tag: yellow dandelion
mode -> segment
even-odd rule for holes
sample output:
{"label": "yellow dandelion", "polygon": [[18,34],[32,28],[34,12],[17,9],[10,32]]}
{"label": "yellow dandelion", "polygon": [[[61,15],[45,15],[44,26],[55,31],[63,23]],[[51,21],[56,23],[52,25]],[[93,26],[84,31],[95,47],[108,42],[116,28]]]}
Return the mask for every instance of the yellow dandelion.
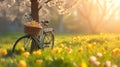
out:
{"label": "yellow dandelion", "polygon": [[119,54],[120,53],[120,49],[118,48],[114,48],[116,49],[113,49],[111,53],[114,54]]}
{"label": "yellow dandelion", "polygon": [[64,48],[64,44],[60,44],[60,48]]}
{"label": "yellow dandelion", "polygon": [[2,57],[3,56],[7,55],[7,50],[6,49],[2,49],[1,52]]}
{"label": "yellow dandelion", "polygon": [[78,66],[81,67],[88,67],[86,63],[84,62],[83,62]]}
{"label": "yellow dandelion", "polygon": [[34,51],[33,54],[37,56],[38,56],[42,54],[41,50],[36,50],[38,51]]}
{"label": "yellow dandelion", "polygon": [[95,47],[97,45],[96,42],[93,42],[93,46]]}
{"label": "yellow dandelion", "polygon": [[63,50],[62,49],[57,47],[57,48],[54,49],[55,53],[59,53]]}
{"label": "yellow dandelion", "polygon": [[28,57],[29,57],[30,53],[29,52],[25,52],[24,51],[23,56]]}
{"label": "yellow dandelion", "polygon": [[36,60],[37,65],[38,64],[40,64],[44,61],[40,59]]}
{"label": "yellow dandelion", "polygon": [[18,64],[18,67],[26,67],[27,65],[25,61],[24,60],[20,60]]}
{"label": "yellow dandelion", "polygon": [[86,44],[86,49],[91,49],[92,47],[91,43],[90,45],[89,43],[87,46]]}
{"label": "yellow dandelion", "polygon": [[77,39],[80,40],[80,36],[77,36]]}
{"label": "yellow dandelion", "polygon": [[20,51],[24,52],[22,51],[25,51],[24,47],[22,47],[21,46]]}
{"label": "yellow dandelion", "polygon": [[80,37],[78,36],[71,38],[75,41],[79,41],[80,39]]}
{"label": "yellow dandelion", "polygon": [[71,38],[74,40],[77,40],[77,38],[75,37]]}
{"label": "yellow dandelion", "polygon": [[53,54],[53,50],[50,50],[49,53],[52,54]]}
{"label": "yellow dandelion", "polygon": [[117,52],[114,50],[112,50],[111,53],[114,54]]}

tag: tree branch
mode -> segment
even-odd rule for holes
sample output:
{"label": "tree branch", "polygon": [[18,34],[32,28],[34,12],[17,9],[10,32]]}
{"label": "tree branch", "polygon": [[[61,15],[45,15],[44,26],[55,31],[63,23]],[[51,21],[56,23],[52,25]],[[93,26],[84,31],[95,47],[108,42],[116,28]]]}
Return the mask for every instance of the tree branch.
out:
{"label": "tree branch", "polygon": [[[51,1],[53,0],[48,0],[43,3],[46,4]],[[43,5],[42,5],[37,9],[40,10],[41,9]]]}
{"label": "tree branch", "polygon": [[[107,1],[104,1],[103,7],[101,4],[100,6],[100,1],[97,0],[98,6],[99,7],[101,8],[98,8],[102,10],[102,14],[100,16],[98,21],[100,22],[98,23],[96,23],[94,28],[97,30],[100,26],[101,25],[103,25],[104,19],[106,15],[110,12],[112,8],[107,9]],[[113,7],[114,5],[113,6],[112,2],[110,6]]]}
{"label": "tree branch", "polygon": [[44,3],[47,3],[53,0],[48,0]]}
{"label": "tree branch", "polygon": [[0,2],[3,2],[5,0],[0,0]]}

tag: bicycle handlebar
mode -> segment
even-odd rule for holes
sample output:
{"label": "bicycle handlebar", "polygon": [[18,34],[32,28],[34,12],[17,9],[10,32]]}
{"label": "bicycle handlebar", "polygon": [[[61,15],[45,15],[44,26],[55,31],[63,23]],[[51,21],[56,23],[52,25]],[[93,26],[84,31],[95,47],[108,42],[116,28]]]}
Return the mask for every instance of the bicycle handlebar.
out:
{"label": "bicycle handlebar", "polygon": [[43,25],[48,26],[49,21],[41,21],[41,22]]}
{"label": "bicycle handlebar", "polygon": [[[33,19],[31,15],[32,14],[29,14],[25,15],[25,18],[29,21],[33,21]],[[45,20],[38,22],[41,23],[45,26],[48,26],[49,21]]]}

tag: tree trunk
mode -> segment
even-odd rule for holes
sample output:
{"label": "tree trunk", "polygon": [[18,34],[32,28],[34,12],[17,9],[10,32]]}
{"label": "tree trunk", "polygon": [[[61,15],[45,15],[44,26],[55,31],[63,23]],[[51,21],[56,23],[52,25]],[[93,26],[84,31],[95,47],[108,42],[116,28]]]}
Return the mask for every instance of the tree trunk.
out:
{"label": "tree trunk", "polygon": [[63,15],[59,15],[59,21],[58,19],[59,25],[59,32],[62,33],[63,31]]}
{"label": "tree trunk", "polygon": [[[39,22],[39,6],[38,8],[39,4],[37,0],[30,0],[31,2],[31,15],[34,21]],[[32,40],[31,48],[30,52],[32,53],[33,51],[38,49],[38,47],[37,47],[35,42],[33,41]]]}
{"label": "tree trunk", "polygon": [[39,7],[38,9],[39,4],[37,0],[30,0],[31,2],[31,15],[34,21],[39,22]]}

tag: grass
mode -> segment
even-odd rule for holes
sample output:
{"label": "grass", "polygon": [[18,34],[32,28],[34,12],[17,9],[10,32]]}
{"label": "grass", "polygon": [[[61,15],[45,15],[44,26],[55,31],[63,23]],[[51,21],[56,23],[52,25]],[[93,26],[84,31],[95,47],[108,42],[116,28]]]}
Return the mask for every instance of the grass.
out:
{"label": "grass", "polygon": [[[105,34],[101,33],[101,34],[92,35],[76,34],[78,35],[58,34],[60,35],[55,34],[55,46],[53,50],[49,50],[45,49],[43,52],[41,49],[37,55],[33,54],[27,56],[27,54],[23,55],[24,52],[21,52],[23,53],[19,55],[15,55],[13,58],[11,55],[11,51],[14,43],[17,39],[18,38],[24,34],[20,33],[9,33],[9,35],[6,34],[2,36],[0,36],[1,40],[0,38],[0,67],[34,67],[95,67],[95,62],[99,62],[100,63],[98,67],[104,67],[106,61],[110,61],[111,63],[111,65],[118,65],[116,66],[120,67],[120,35],[118,34]],[[96,61],[92,62],[90,62],[90,57],[92,56],[96,57]],[[2,55],[2,53],[3,49],[7,50],[7,54],[6,55]],[[99,58],[95,56],[99,53],[103,55],[99,57]],[[20,62],[22,60],[25,62]],[[20,66],[20,64],[22,65],[24,66]]]}

